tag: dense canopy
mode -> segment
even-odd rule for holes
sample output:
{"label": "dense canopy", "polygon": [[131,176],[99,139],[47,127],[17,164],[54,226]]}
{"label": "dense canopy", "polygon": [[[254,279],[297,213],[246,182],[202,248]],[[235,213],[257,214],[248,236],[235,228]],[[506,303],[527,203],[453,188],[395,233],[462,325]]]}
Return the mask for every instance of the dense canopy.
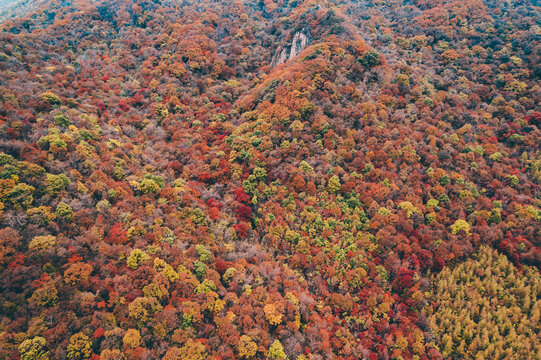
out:
{"label": "dense canopy", "polygon": [[[541,8],[530,0],[244,0],[240,1],[184,0],[23,0],[0,15],[0,358],[29,360],[64,359],[213,359],[321,360],[326,359],[537,359],[541,354],[540,340],[530,335],[539,332],[541,240],[541,149]],[[465,288],[475,292],[467,307]]]}

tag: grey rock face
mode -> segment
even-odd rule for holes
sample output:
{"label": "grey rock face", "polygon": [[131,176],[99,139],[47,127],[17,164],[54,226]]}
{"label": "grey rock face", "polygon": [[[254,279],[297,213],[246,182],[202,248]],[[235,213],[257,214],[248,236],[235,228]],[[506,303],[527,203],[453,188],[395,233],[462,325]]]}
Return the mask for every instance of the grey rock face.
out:
{"label": "grey rock face", "polygon": [[304,29],[306,30],[299,31],[294,34],[292,42],[290,46],[283,47],[279,48],[277,52],[273,58],[271,64],[273,67],[284,63],[294,58],[310,43],[311,39],[308,30]]}
{"label": "grey rock face", "polygon": [[305,34],[301,32],[297,32],[294,36],[292,45],[290,50],[289,59],[290,60],[292,59],[300,53],[308,44],[308,38]]}

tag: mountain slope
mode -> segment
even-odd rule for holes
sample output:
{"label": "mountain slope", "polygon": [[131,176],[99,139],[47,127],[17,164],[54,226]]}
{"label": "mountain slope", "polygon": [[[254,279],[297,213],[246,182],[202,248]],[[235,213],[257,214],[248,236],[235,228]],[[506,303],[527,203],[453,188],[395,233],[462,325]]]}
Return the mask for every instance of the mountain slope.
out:
{"label": "mountain slope", "polygon": [[[164,359],[389,359],[441,359],[440,346],[424,314],[430,301],[428,274],[468,259],[482,243],[505,253],[519,269],[524,264],[540,266],[539,219],[540,28],[539,9],[529,2],[463,1],[364,2],[336,1],[185,1],[45,2],[39,11],[2,22],[0,37],[0,212],[0,283],[1,289],[0,358],[37,358]],[[297,56],[274,62],[293,47]]]}

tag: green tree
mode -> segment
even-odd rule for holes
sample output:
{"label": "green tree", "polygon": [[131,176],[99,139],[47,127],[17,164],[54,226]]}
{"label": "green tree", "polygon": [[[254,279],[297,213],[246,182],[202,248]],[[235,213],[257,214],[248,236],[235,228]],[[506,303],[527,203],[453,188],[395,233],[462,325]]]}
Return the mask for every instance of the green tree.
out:
{"label": "green tree", "polygon": [[67,187],[70,183],[70,181],[67,176],[63,174],[55,175],[51,174],[47,174],[46,177],[46,189],[48,193],[54,195],[59,193],[66,189]]}
{"label": "green tree", "polygon": [[362,56],[359,60],[362,65],[367,68],[371,68],[380,64],[380,53],[373,49],[371,49]]}
{"label": "green tree", "polygon": [[61,99],[55,94],[51,92],[48,91],[43,93],[40,96],[41,99],[46,101],[50,103],[52,105],[60,105],[61,103]]}
{"label": "green tree", "polygon": [[341,188],[341,186],[339,178],[337,175],[335,175],[330,178],[328,183],[327,188],[330,193],[334,193],[338,192]]}
{"label": "green tree", "polygon": [[276,360],[286,360],[287,356],[285,355],[283,347],[279,340],[275,340],[269,349],[268,356],[269,359]]}
{"label": "green tree", "polygon": [[67,221],[71,221],[72,215],[73,215],[73,211],[71,207],[67,204],[63,202],[60,202],[57,206],[55,211],[55,215],[56,215],[63,218]]}

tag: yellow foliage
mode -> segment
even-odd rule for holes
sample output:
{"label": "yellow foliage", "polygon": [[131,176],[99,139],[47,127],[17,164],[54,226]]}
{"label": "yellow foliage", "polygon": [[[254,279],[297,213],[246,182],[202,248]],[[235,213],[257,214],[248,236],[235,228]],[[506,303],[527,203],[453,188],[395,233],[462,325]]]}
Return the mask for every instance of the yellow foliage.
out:
{"label": "yellow foliage", "polygon": [[468,235],[471,235],[470,230],[470,224],[464,220],[462,219],[458,219],[460,220],[456,220],[454,224],[450,226],[452,234],[455,235],[462,230]]}
{"label": "yellow foliage", "polygon": [[422,212],[409,201],[404,201],[399,204],[399,207],[406,211],[406,214],[409,219],[413,213],[420,213]]}
{"label": "yellow foliage", "polygon": [[58,292],[56,288],[52,282],[48,282],[42,286],[35,290],[35,291],[30,298],[28,302],[41,306],[50,306],[55,305],[58,301]]}
{"label": "yellow foliage", "polygon": [[124,346],[129,346],[127,347],[135,348],[139,346],[140,344],[141,337],[139,331],[135,329],[128,329],[126,333],[123,338],[123,342]]}
{"label": "yellow foliage", "polygon": [[37,236],[33,238],[30,242],[28,246],[31,251],[39,251],[47,249],[52,247],[56,245],[56,237],[52,235],[48,235],[44,236]]}
{"label": "yellow foliage", "polygon": [[67,348],[67,359],[73,359],[80,360],[89,358],[92,353],[91,345],[92,347],[92,341],[84,333],[80,332],[73,335],[70,339],[70,343]]}
{"label": "yellow foliage", "polygon": [[49,360],[49,352],[46,348],[46,339],[39,336],[32,339],[28,339],[24,341],[19,345],[18,350],[21,355],[20,360]]}
{"label": "yellow foliage", "polygon": [[165,261],[155,257],[154,262],[154,268],[158,271],[162,273],[164,275],[172,282],[179,279],[180,277],[176,271],[168,264]]}
{"label": "yellow foliage", "polygon": [[267,322],[268,320],[271,325],[277,325],[281,323],[283,315],[279,313],[279,312],[275,305],[273,304],[268,304],[263,308]]}
{"label": "yellow foliage", "polygon": [[[538,335],[541,331],[540,319],[541,303],[538,299],[541,295],[541,277],[537,269],[525,266],[522,273],[518,271],[505,255],[501,255],[494,249],[482,246],[475,258],[456,266],[453,270],[446,268],[432,279],[435,285],[431,298],[435,303],[425,309],[432,330],[440,342],[443,358],[492,359],[500,358],[503,350],[507,359],[537,359],[536,354],[541,345],[540,339]],[[421,353],[422,337],[417,335],[413,348],[416,353]]]}
{"label": "yellow foliage", "polygon": [[141,326],[148,321],[153,314],[162,310],[163,308],[156,298],[152,297],[137,297],[133,302],[128,305],[129,316],[135,320],[137,324]]}
{"label": "yellow foliage", "polygon": [[90,264],[80,263],[75,263],[70,266],[64,273],[64,281],[70,285],[74,285],[81,281],[86,280],[89,278],[94,268]]}
{"label": "yellow foliage", "polygon": [[126,358],[124,354],[119,350],[115,349],[111,350],[110,349],[106,349],[101,352],[100,356],[100,360],[125,360]]}
{"label": "yellow foliage", "polygon": [[243,334],[240,338],[238,345],[238,352],[240,357],[246,358],[250,358],[254,356],[257,352],[258,347],[256,343],[248,336]]}
{"label": "yellow foliage", "polygon": [[179,348],[174,347],[169,349],[166,354],[161,360],[203,360],[207,359],[206,349],[204,345],[191,339],[188,339],[183,347]]}

